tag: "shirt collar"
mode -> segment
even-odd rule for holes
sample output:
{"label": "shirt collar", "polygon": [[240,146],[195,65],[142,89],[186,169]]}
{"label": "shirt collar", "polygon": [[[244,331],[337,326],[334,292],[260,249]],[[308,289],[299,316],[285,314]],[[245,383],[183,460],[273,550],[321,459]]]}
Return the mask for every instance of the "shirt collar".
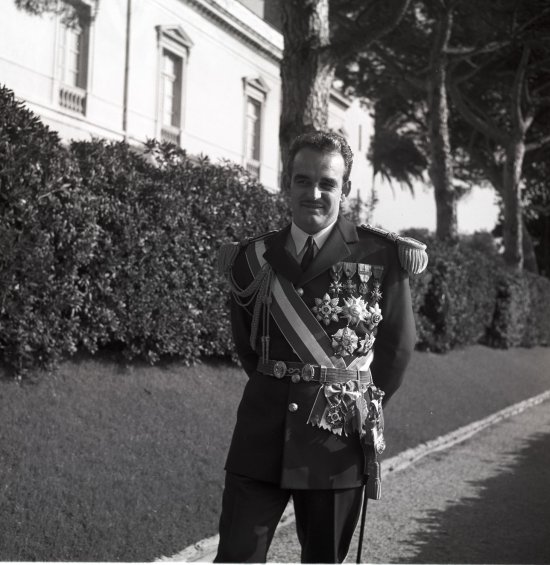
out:
{"label": "shirt collar", "polygon": [[300,255],[306,243],[309,236],[312,235],[317,248],[319,251],[328,238],[332,229],[336,223],[337,219],[333,223],[314,234],[309,234],[305,232],[300,228],[293,221],[291,227],[291,236],[295,246],[296,251],[296,255]]}

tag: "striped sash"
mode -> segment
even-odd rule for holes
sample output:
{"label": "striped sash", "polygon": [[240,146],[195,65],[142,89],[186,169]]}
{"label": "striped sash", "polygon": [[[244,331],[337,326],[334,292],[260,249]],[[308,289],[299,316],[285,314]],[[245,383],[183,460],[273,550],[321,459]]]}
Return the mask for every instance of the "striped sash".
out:
{"label": "striped sash", "polygon": [[[290,281],[276,272],[272,284],[272,297],[271,312],[277,325],[302,362],[333,368],[345,368],[366,370],[371,363],[373,354],[371,350],[366,356],[355,358],[347,367],[343,359],[334,355],[331,339],[302,299]],[[254,277],[258,274],[266,262],[263,256],[266,249],[263,240],[258,240],[247,248],[246,255],[249,266]]]}

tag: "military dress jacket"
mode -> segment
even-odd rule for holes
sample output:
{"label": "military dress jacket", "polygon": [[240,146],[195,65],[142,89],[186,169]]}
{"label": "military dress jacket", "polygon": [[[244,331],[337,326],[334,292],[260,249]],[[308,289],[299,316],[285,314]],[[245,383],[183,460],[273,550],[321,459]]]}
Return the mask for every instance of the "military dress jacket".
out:
{"label": "military dress jacket", "polygon": [[[333,489],[357,487],[362,484],[365,464],[364,455],[357,434],[336,434],[307,422],[321,386],[319,382],[292,381],[288,376],[280,379],[258,372],[260,346],[251,347],[250,340],[253,305],[240,306],[233,297],[231,311],[232,330],[237,353],[249,378],[238,409],[237,419],[225,467],[227,471],[255,479],[279,484],[283,489]],[[334,265],[360,265],[371,273],[369,282],[361,290],[375,297],[380,320],[373,332],[362,323],[351,325],[358,338],[356,350],[351,354],[345,352],[348,362],[368,349],[367,339],[374,333],[373,358],[370,367],[374,384],[383,390],[386,402],[400,385],[415,342],[415,328],[407,273],[400,265],[396,243],[369,231],[358,228],[340,216],[330,235],[305,272],[285,247],[290,233],[290,225],[263,238],[265,249],[264,258],[278,277],[291,282],[308,308],[317,315],[320,325],[336,346],[335,340],[351,322],[341,314],[352,297],[360,298],[361,279],[357,271],[348,277],[340,272],[340,288],[330,287],[338,277]],[[300,362],[299,357],[272,318],[269,325],[270,343],[269,359]],[[250,243],[241,246],[231,268],[231,276],[240,288],[248,286],[254,279],[246,252]],[[339,305],[327,314],[322,305],[336,296]]]}

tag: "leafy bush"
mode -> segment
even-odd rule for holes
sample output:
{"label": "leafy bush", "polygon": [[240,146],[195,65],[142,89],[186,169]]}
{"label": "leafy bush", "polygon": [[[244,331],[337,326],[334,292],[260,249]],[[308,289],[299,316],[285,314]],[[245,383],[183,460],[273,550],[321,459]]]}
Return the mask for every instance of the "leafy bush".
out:
{"label": "leafy bush", "polygon": [[82,347],[92,352],[105,345],[117,345],[130,357],[137,355],[154,361],[161,355],[178,355],[190,363],[203,355],[226,355],[231,345],[226,286],[216,269],[217,249],[222,242],[251,236],[286,222],[287,210],[281,198],[270,194],[242,168],[230,163],[212,164],[207,158],[193,159],[176,147],[151,141],[147,155],[142,155],[124,143],[102,141],[75,142],[68,148],[4,88],[0,92],[0,325],[0,356],[20,373],[34,364],[50,364]]}
{"label": "leafy bush", "polygon": [[429,255],[429,265],[422,281],[421,293],[417,294],[416,283],[413,278],[414,303],[418,328],[418,341],[417,346],[421,349],[443,352],[455,347],[480,342],[484,337],[493,314],[495,294],[493,275],[495,259],[472,249],[467,250],[462,246],[445,245],[431,237],[427,240]]}
{"label": "leafy bush", "polygon": [[411,278],[411,290],[417,326],[417,348],[425,350],[443,352],[456,347],[479,343],[500,347],[546,345],[550,343],[550,318],[547,314],[550,301],[550,280],[527,272],[517,273],[509,270],[502,261],[490,235],[481,233],[463,237],[457,245],[450,245],[438,241],[425,230],[408,230],[407,234],[428,244],[429,266],[423,274]]}
{"label": "leafy bush", "polygon": [[550,345],[550,319],[548,307],[550,303],[550,281],[543,277],[526,272],[520,274],[504,271],[499,274],[497,281],[497,293],[493,320],[487,336],[487,343],[492,346],[505,348],[519,346]]}
{"label": "leafy bush", "polygon": [[79,292],[77,265],[88,252],[89,235],[93,228],[88,219],[85,203],[87,196],[80,191],[78,174],[67,151],[60,143],[58,137],[17,101],[9,90],[0,86],[0,350],[1,356],[19,368],[37,361],[44,362],[57,358],[63,353],[75,351],[78,322],[74,315],[78,309],[82,298]]}

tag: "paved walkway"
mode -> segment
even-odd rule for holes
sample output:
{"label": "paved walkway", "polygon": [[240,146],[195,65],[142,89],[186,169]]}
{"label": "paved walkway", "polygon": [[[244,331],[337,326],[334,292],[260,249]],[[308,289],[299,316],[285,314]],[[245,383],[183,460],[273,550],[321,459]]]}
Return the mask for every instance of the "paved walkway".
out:
{"label": "paved walkway", "polygon": [[[547,480],[547,470],[550,466],[550,391],[518,403],[386,460],[384,465],[383,500],[369,502],[363,559],[375,563],[409,562],[414,563],[550,563],[550,545],[545,543],[550,527],[550,487]],[[268,557],[271,562],[292,563],[300,560],[291,506],[278,528]],[[216,536],[204,540],[174,556],[171,560],[211,562],[215,555],[218,540]],[[357,531],[346,562],[355,562],[358,535]]]}
{"label": "paved walkway", "polygon": [[[392,473],[384,480],[382,501],[369,501],[365,541],[363,547],[363,561],[372,563],[550,563],[550,423],[550,401],[546,401],[485,429],[467,440],[444,451],[435,452],[402,471]],[[275,562],[299,562],[299,551],[293,526],[287,526],[279,529],[269,554],[269,560]],[[357,532],[346,562],[355,563],[358,533]]]}

